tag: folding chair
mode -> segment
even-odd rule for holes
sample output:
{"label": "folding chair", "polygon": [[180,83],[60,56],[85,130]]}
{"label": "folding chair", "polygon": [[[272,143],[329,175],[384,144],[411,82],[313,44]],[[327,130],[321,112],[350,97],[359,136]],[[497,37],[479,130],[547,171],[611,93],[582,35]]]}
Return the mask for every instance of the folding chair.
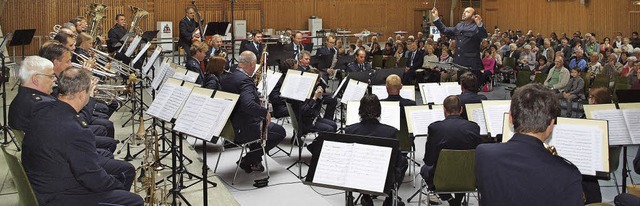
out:
{"label": "folding chair", "polygon": [[[242,149],[238,160],[238,164],[236,164],[236,168],[234,174],[232,182],[232,186],[234,183],[239,169],[239,165],[241,162],[243,155],[250,152],[254,152],[259,150],[263,150],[263,153],[266,154],[265,150],[264,145],[261,144],[261,148],[254,150],[249,150],[248,145],[255,143],[259,144],[262,140],[259,138],[255,140],[240,144],[235,143],[235,131],[231,122],[228,120],[220,135],[223,139],[232,144]],[[219,162],[223,151],[219,153],[215,168],[214,169],[214,173],[216,173]],[[269,170],[268,163],[265,157],[265,170],[269,176]]]}
{"label": "folding chair", "polygon": [[549,74],[539,73],[537,74],[535,74],[534,81],[532,82],[537,83],[543,84],[546,79],[548,75]]}
{"label": "folding chair", "polygon": [[374,55],[373,57],[372,64],[372,68],[382,68],[383,66],[383,56],[381,55]]}
{"label": "folding chair", "polygon": [[[475,150],[456,150],[442,149],[439,156],[434,178],[435,189],[431,188],[427,188],[427,184],[423,178],[422,182],[422,187],[415,193],[419,193],[419,205],[421,205],[422,195],[423,193],[427,195],[427,201],[431,194],[454,193],[467,193],[464,200],[468,203],[470,193],[476,192],[475,161]],[[409,203],[416,194],[408,199]],[[426,204],[430,205],[429,200]],[[423,191],[426,187],[427,191]]]}
{"label": "folding chair", "polygon": [[[408,131],[408,127],[406,123],[406,120],[402,119],[400,122],[400,129],[396,135],[397,140],[398,138],[401,153],[407,155],[407,158],[411,165],[408,170],[409,170],[409,175],[416,174],[417,174],[415,167],[416,166],[420,167],[422,165],[416,161],[415,156],[415,146],[414,141],[410,136]],[[415,176],[414,175],[412,181],[415,185]]]}
{"label": "folding chair", "polygon": [[23,167],[19,159],[16,155],[11,154],[6,151],[6,147],[2,145],[2,150],[11,173],[16,187],[17,187],[19,199],[19,205],[32,205],[37,206],[38,202],[29,180]]}
{"label": "folding chair", "polygon": [[384,67],[382,68],[396,68],[396,58],[392,56],[388,57],[384,63]]}
{"label": "folding chair", "polygon": [[24,139],[25,133],[23,131],[16,129],[11,129],[12,134],[13,133],[15,140],[18,145],[22,146],[22,143]]}
{"label": "folding chair", "polygon": [[[298,165],[299,169],[299,173],[296,175],[300,178],[302,178],[301,169],[302,165],[300,164],[307,164],[304,162],[302,162],[301,157],[302,149],[305,145],[305,141],[307,136],[307,134],[302,134],[301,136],[299,128],[300,125],[298,121],[297,116],[289,102],[286,103],[286,104],[288,111],[289,109],[291,124],[293,129],[292,142],[291,147],[289,152],[291,155],[293,148],[294,145],[297,145],[299,150],[298,153],[298,160],[288,167],[287,166],[288,171],[292,166]],[[312,129],[310,132],[314,132]]]}

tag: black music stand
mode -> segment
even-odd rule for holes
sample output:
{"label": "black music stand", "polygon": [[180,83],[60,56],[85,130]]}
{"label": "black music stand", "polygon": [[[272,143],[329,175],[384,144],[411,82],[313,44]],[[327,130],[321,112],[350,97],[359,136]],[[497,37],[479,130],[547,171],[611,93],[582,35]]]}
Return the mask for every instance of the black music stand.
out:
{"label": "black music stand", "polygon": [[142,35],[142,40],[144,43],[149,42],[151,42],[155,37],[156,39],[157,33],[158,35],[159,30],[153,30],[149,31],[145,31]]}
{"label": "black music stand", "polygon": [[206,26],[205,32],[204,36],[220,35],[223,36],[225,35],[228,29],[226,28],[229,28],[230,22],[208,22]]}
{"label": "black music stand", "polygon": [[[5,58],[2,49],[7,44],[8,39],[12,37],[9,32],[0,45],[0,58],[2,58],[2,69],[0,78],[0,82],[2,87],[2,96],[3,118],[3,122],[0,126],[0,129],[2,129],[4,137],[3,145],[10,144],[8,143],[13,142],[17,149],[17,151],[21,151],[21,148],[17,144],[11,132],[9,132],[10,129],[8,125],[7,114],[7,106],[6,85],[8,82],[8,69],[5,63]],[[7,136],[10,136],[11,140],[8,139]],[[23,48],[23,55],[24,53],[24,46]]]}
{"label": "black music stand", "polygon": [[[312,157],[311,164],[303,184],[340,190],[344,190],[346,197],[345,196],[347,206],[353,206],[354,204],[352,193],[357,192],[374,195],[385,196],[390,193],[394,186],[395,178],[395,166],[396,160],[400,152],[398,149],[399,147],[399,143],[396,139],[392,139],[355,135],[331,133],[321,133],[317,138],[316,137],[318,146],[321,150],[319,155],[313,155]],[[323,145],[325,141],[328,141],[342,143],[349,143],[390,148],[391,151],[388,168],[387,167],[385,182],[382,191],[372,191],[359,188],[355,188],[342,185],[335,185],[319,183],[314,182],[314,178],[318,169],[318,163],[321,155],[323,157]]]}
{"label": "black music stand", "polygon": [[405,68],[391,68],[389,69],[382,69],[376,70],[372,77],[371,78],[371,84],[376,85],[382,85],[386,84],[386,78],[392,74],[395,74],[401,77],[404,75]]}
{"label": "black music stand", "polygon": [[25,56],[25,48],[24,50],[25,45],[29,45],[32,41],[33,38],[36,31],[36,29],[26,29],[22,30],[16,30],[9,44],[9,46],[22,46],[22,60],[24,60]]}
{"label": "black music stand", "polygon": [[[616,90],[616,95],[618,99],[618,103],[629,103],[640,102],[640,92],[637,91],[639,90]],[[623,158],[622,179],[622,193],[626,193],[626,178],[628,177],[627,172],[631,170],[628,169],[627,160],[627,145],[622,145],[623,151]]]}

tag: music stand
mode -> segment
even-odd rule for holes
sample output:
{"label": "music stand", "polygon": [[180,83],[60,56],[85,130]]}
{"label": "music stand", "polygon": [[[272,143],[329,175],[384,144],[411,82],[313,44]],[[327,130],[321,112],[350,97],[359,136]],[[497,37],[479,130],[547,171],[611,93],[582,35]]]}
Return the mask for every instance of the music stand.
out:
{"label": "music stand", "polygon": [[[355,135],[331,133],[322,133],[316,138],[318,146],[321,148],[319,155],[313,155],[312,158],[308,173],[303,184],[341,190],[345,190],[346,200],[346,206],[354,206],[352,192],[357,192],[381,196],[387,196],[391,191],[395,181],[395,166],[397,158],[399,154],[399,143],[396,139],[392,139]],[[384,186],[383,186],[382,191],[373,191],[364,189],[357,187],[353,187],[342,185],[320,183],[314,182],[317,170],[322,170],[322,165],[318,165],[321,156],[326,157],[323,150],[327,150],[327,148],[323,148],[325,141],[341,143],[350,143],[378,147],[382,147],[390,149],[391,154],[390,155],[387,171],[376,171],[379,172],[385,172]],[[371,156],[367,156],[366,158],[371,158]],[[372,157],[375,159],[378,157]]]}
{"label": "music stand", "polygon": [[361,72],[350,72],[349,75],[351,79],[366,83],[370,83],[371,80],[375,72],[373,71],[363,71]]}
{"label": "music stand", "polygon": [[[637,91],[639,90],[616,90],[616,95],[618,99],[618,103],[629,103],[640,102],[640,92]],[[622,192],[626,194],[626,181],[628,168],[627,161],[627,146],[625,145],[621,148],[623,148],[623,158],[622,179]]]}
{"label": "music stand", "polygon": [[395,74],[401,77],[404,75],[404,68],[394,68],[390,69],[382,69],[376,70],[372,77],[371,78],[371,84],[376,85],[382,85],[386,84],[386,79],[389,75],[394,74]]}
{"label": "music stand", "polygon": [[230,23],[231,22],[208,22],[205,29],[205,33],[204,36],[212,36],[217,34],[223,36],[225,35],[228,30]]}
{"label": "music stand", "polygon": [[146,31],[142,34],[141,38],[142,36],[142,41],[145,42],[149,42],[153,40],[155,37],[156,39],[157,33],[158,35],[159,30],[154,30],[150,31]]}
{"label": "music stand", "polygon": [[[5,58],[2,49],[6,44],[9,38],[13,38],[9,32],[0,45],[0,58],[2,58],[2,68],[0,79],[0,83],[2,87],[2,96],[3,118],[3,122],[0,126],[0,128],[3,132],[4,138],[3,145],[13,142],[17,149],[17,151],[21,151],[21,148],[17,144],[13,135],[9,131],[7,116],[7,104],[6,85],[8,82],[8,70],[5,63]],[[10,142],[7,137],[9,135],[11,138]],[[24,46],[23,48],[23,55],[24,53]]]}
{"label": "music stand", "polygon": [[25,53],[25,48],[24,50],[25,45],[29,45],[32,41],[33,38],[36,31],[36,29],[26,29],[22,30],[16,30],[9,44],[9,46],[22,46],[22,60],[24,60],[25,56],[24,51]]}

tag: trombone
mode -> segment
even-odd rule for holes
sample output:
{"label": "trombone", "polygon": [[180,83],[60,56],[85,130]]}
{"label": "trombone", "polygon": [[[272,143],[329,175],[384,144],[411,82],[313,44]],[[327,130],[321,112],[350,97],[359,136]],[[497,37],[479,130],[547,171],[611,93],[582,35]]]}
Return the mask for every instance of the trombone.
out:
{"label": "trombone", "polygon": [[108,54],[98,50],[94,48],[90,48],[90,50],[94,52],[96,55],[96,61],[97,61],[104,64],[109,63],[111,63],[111,69],[120,74],[125,76],[129,76],[131,73],[135,73],[135,70],[133,69],[128,65],[127,65],[116,59],[115,59]]}
{"label": "trombone", "polygon": [[[114,74],[115,77],[115,72],[111,71],[111,69],[110,69],[105,66],[101,65],[97,63],[94,63],[95,67],[103,72],[107,73]],[[94,60],[94,58],[88,57],[82,54],[79,54],[73,51],[72,50],[72,54],[76,55],[80,60],[81,62],[85,62]]]}
{"label": "trombone", "polygon": [[[102,71],[97,69],[91,69],[90,71],[94,74],[99,76],[111,78],[115,77],[116,75],[111,73]],[[84,66],[77,63],[73,63],[72,61],[71,66],[78,68],[84,69]]]}

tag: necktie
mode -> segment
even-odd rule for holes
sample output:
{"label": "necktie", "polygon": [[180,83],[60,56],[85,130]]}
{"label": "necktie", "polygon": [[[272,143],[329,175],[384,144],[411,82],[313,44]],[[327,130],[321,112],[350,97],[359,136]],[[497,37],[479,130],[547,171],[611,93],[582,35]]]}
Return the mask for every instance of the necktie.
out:
{"label": "necktie", "polygon": [[364,65],[362,64],[360,64],[360,67],[361,71],[364,71]]}
{"label": "necktie", "polygon": [[412,52],[411,55],[410,62],[410,66],[413,66],[413,62],[415,54],[415,52]]}

